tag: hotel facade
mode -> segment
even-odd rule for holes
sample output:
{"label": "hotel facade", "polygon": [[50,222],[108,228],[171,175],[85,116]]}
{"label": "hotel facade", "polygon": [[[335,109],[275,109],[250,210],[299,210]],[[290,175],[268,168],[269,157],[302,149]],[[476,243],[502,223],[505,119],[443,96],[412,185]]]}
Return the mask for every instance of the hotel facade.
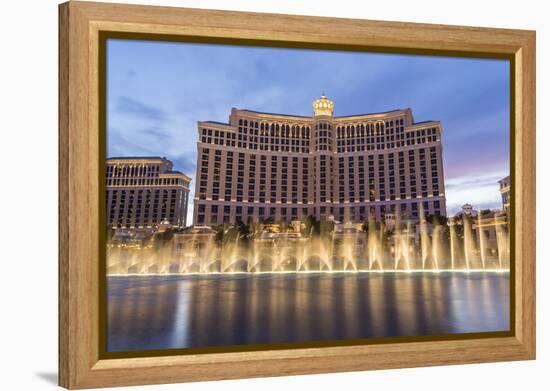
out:
{"label": "hotel facade", "polygon": [[190,178],[181,172],[172,170],[173,166],[172,162],[162,157],[115,157],[107,159],[106,168],[106,183],[107,225],[116,228],[154,230],[159,224],[163,222],[177,228],[186,226],[186,220],[188,205]]}
{"label": "hotel facade", "polygon": [[332,217],[337,221],[359,223],[373,217],[380,222],[389,214],[405,219],[418,219],[421,213],[446,215],[445,191],[442,159],[441,126],[439,121],[415,123],[410,108],[380,113],[337,117],[333,115],[335,104],[324,95],[314,101],[312,117],[265,113],[233,108],[228,123],[206,121],[198,123],[198,150],[193,219],[194,225],[234,224],[238,222],[292,221],[311,215],[321,220]]}

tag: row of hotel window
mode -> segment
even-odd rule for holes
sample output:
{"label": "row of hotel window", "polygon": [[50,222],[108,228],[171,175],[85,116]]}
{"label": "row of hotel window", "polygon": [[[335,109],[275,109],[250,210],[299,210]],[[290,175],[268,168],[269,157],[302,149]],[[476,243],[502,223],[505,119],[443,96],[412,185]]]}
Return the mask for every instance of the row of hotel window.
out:
{"label": "row of hotel window", "polygon": [[107,192],[107,210],[108,224],[129,224],[135,222],[154,223],[158,223],[167,217],[173,223],[178,205],[181,211],[185,206],[186,198],[183,193],[176,190],[148,190],[112,190]]}
{"label": "row of hotel window", "polygon": [[178,186],[183,186],[184,184],[183,179],[177,178],[113,178],[109,178],[109,176],[106,180],[106,186],[110,187],[119,186]]}
{"label": "row of hotel window", "polygon": [[[238,141],[234,141],[236,137],[234,133],[208,129],[202,129],[201,143],[270,151],[295,152],[308,153],[310,143],[309,139],[296,139],[262,136],[248,136],[239,134]],[[336,144],[336,152],[355,152],[386,149],[414,145],[429,142],[433,142],[437,141],[437,132],[436,128],[418,130],[396,135],[368,136],[358,136],[353,138],[343,139],[337,139]],[[332,133],[328,131],[319,131],[319,137],[315,139],[314,148],[315,151],[332,151]]]}
{"label": "row of hotel window", "polygon": [[[338,140],[336,152],[353,152],[377,150],[389,149],[394,148],[434,142],[438,140],[436,128],[431,128],[411,132],[383,137],[373,137],[356,139]],[[327,150],[332,151],[331,144],[320,145],[317,147],[321,150]]]}
{"label": "row of hotel window", "polygon": [[[327,169],[327,156],[319,156],[319,184],[321,202],[370,201],[411,197],[415,198],[420,194],[423,198],[429,195],[438,196],[440,191],[440,180],[436,147],[418,149],[407,152],[409,164],[405,165],[405,152],[382,154],[367,156],[368,171],[365,167],[365,156],[338,157],[338,176],[342,181],[338,189],[338,197],[327,190],[331,175],[327,175],[327,171],[334,172],[331,158]],[[233,164],[233,151],[225,151],[224,155],[226,162],[223,174],[225,180],[222,199],[228,201],[235,200],[240,201],[277,202],[308,203],[312,194],[308,190],[315,187],[313,175],[316,170],[315,163],[310,176],[308,158],[280,156],[270,156],[270,187],[267,186],[267,156],[263,155],[259,157],[260,167],[258,178],[256,168],[257,155],[238,153],[238,167]],[[209,164],[209,149],[204,148],[201,158],[198,199],[212,198],[216,200],[220,199],[222,170],[222,151],[215,149],[213,167]],[[245,183],[245,160],[248,167],[248,181]],[[235,174],[237,182],[232,182]],[[301,173],[298,167],[301,160]],[[356,193],[356,181],[359,186]],[[315,193],[312,198],[318,199]],[[245,201],[244,193],[248,196]]]}
{"label": "row of hotel window", "polygon": [[[264,222],[269,219],[276,221],[283,220],[301,219],[310,215],[315,215],[315,207],[270,207],[218,205],[211,205],[199,204],[197,207],[197,223],[202,224],[207,223],[212,224],[245,222],[243,223],[260,222]],[[398,212],[404,218],[418,218],[423,212],[426,217],[431,214],[440,215],[442,206],[439,200],[427,201],[408,203],[367,206],[336,207],[320,206],[319,211],[321,215],[326,217],[332,215],[338,220],[364,221],[368,219],[369,215],[378,219],[388,213],[395,214]],[[208,215],[210,221],[206,221]]]}
{"label": "row of hotel window", "polygon": [[106,168],[106,174],[107,178],[114,177],[155,177],[159,175],[160,169],[159,165],[143,164],[108,164]]}
{"label": "row of hotel window", "polygon": [[[305,125],[297,125],[281,124],[269,122],[264,122],[250,121],[240,118],[238,124],[240,129],[250,129],[250,133],[258,134],[258,130],[262,133],[268,131],[272,135],[283,135],[287,137],[309,137],[309,133],[310,127]],[[368,122],[360,124],[344,125],[337,125],[337,129],[344,129],[348,132],[354,132],[357,128],[357,131],[378,132],[404,125],[404,119],[401,118],[396,120],[386,121]],[[319,129],[319,126],[324,129],[331,129],[331,124],[323,122],[315,125],[315,129]]]}

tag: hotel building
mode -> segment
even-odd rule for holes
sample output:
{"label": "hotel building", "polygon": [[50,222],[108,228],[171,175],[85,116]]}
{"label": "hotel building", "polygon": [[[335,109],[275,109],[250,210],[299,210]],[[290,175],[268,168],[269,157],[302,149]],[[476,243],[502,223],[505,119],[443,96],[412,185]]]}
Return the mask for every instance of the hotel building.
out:
{"label": "hotel building", "polygon": [[188,205],[189,187],[191,179],[181,172],[172,170],[173,163],[165,158],[157,157],[114,157],[107,159],[106,170],[106,184],[107,224],[116,228],[139,229],[148,229],[155,228],[162,222],[166,222],[175,227],[185,227]]}
{"label": "hotel building", "polygon": [[331,216],[342,222],[362,222],[373,216],[380,222],[388,214],[397,215],[401,218],[417,219],[420,213],[445,215],[446,211],[441,138],[441,124],[437,121],[415,123],[410,108],[380,113],[337,117],[333,115],[334,103],[323,95],[313,102],[313,117],[258,112],[233,108],[228,123],[207,121],[198,123],[198,150],[193,219],[193,223],[199,225],[213,225],[223,223],[277,221],[290,221],[311,215],[321,219]]}

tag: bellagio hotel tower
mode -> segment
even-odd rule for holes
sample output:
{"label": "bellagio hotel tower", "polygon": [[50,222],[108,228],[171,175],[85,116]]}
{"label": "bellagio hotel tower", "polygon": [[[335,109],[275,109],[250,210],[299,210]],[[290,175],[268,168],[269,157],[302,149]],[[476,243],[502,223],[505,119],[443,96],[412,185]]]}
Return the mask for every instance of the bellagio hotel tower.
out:
{"label": "bellagio hotel tower", "polygon": [[374,217],[378,221],[389,215],[403,219],[417,220],[422,213],[446,215],[444,178],[442,161],[441,126],[439,120],[415,123],[410,108],[379,113],[334,117],[334,103],[324,95],[313,102],[313,117],[267,113],[233,108],[228,123],[208,121],[198,122],[198,154],[193,219],[194,225],[234,224],[238,222],[291,221],[311,215],[319,219],[333,217],[336,221],[359,223]]}

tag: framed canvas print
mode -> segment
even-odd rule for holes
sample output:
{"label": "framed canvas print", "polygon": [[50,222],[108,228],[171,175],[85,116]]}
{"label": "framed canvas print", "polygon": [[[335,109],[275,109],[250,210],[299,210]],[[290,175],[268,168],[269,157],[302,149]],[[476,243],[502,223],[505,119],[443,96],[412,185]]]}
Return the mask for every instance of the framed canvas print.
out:
{"label": "framed canvas print", "polygon": [[535,32],[527,31],[79,2],[60,4],[60,385],[69,388],[83,388],[528,359],[535,358]]}

